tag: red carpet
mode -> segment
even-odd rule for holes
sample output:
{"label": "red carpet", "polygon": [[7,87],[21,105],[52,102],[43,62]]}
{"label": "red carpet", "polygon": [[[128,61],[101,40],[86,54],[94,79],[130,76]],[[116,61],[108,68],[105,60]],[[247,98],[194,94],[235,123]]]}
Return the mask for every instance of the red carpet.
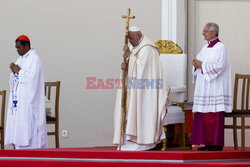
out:
{"label": "red carpet", "polygon": [[118,151],[113,147],[97,147],[93,148],[70,148],[52,149],[30,150],[0,150],[0,166],[16,167],[19,166],[32,167],[36,166],[39,167],[43,166],[50,167],[64,167],[68,166],[77,167],[81,166],[90,167],[117,167],[115,166],[123,167],[132,166],[139,167],[144,167],[155,166],[159,167],[168,166],[175,166],[173,167],[182,166],[190,167],[197,166],[224,166],[222,167],[231,166],[250,166],[250,148],[248,148],[244,151],[234,151],[233,148],[225,148],[224,151],[214,151],[216,152],[189,150],[191,151],[144,151],[138,152]]}

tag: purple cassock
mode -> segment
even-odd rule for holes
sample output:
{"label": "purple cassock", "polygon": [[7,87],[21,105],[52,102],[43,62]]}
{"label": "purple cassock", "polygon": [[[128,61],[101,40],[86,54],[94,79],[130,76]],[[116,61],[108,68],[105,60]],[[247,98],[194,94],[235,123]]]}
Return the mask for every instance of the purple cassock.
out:
{"label": "purple cassock", "polygon": [[196,112],[198,113],[194,113],[194,119],[192,132],[191,139],[191,144],[196,145],[200,145],[202,144],[207,145],[220,146],[224,146],[224,112],[220,112],[212,113],[213,112],[207,113],[202,113]]}
{"label": "purple cassock", "polygon": [[[193,111],[194,113],[194,117],[192,133],[191,138],[191,144],[196,145],[202,145],[202,144],[210,146],[224,146],[224,111],[216,111],[214,112],[210,110],[211,111],[207,111],[201,112]],[[209,43],[206,48],[212,48],[220,41],[218,38]],[[211,101],[209,102],[206,100],[214,97],[209,97],[204,98],[203,101],[202,105],[207,105],[205,104],[211,103]],[[201,101],[197,100],[194,100],[194,105],[200,105]],[[200,72],[203,76],[203,71],[201,68]],[[202,88],[205,89],[207,88]]]}

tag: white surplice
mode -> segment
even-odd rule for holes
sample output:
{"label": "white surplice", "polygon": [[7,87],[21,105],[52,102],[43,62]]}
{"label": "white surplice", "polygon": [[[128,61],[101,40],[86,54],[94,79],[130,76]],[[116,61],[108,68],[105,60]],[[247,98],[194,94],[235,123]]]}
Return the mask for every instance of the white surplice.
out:
{"label": "white surplice", "polygon": [[203,47],[201,51],[197,56],[197,60],[202,61],[202,68],[196,69],[195,72],[193,66],[193,82],[195,82],[194,103],[193,108],[193,112],[199,112],[203,113],[214,112],[218,112],[223,111],[228,113],[232,111],[232,97],[231,82],[231,78],[230,59],[229,54],[225,46],[221,42],[217,42],[213,47],[208,47],[208,44]]}
{"label": "white surplice", "polygon": [[[126,138],[121,149],[124,150],[145,150],[153,148],[157,142],[159,142],[160,138],[165,136],[163,130],[162,121],[166,113],[166,101],[168,92],[168,88],[166,84],[165,74],[164,76],[159,56],[159,52],[156,46],[148,38],[144,36],[140,44],[132,49],[132,53],[129,59],[128,78],[132,81],[137,81],[137,84],[133,84],[134,82],[129,82],[126,84],[131,86],[131,89],[127,89],[127,105],[125,129],[125,134]],[[119,144],[120,138],[120,127],[121,107],[121,103],[122,89],[117,90],[114,118],[114,135],[113,144]],[[130,143],[130,147],[125,145]]]}
{"label": "white surplice", "polygon": [[[21,69],[18,74],[11,73],[10,78],[10,92],[8,106],[6,127],[5,134],[5,145],[15,145],[17,149],[20,148],[47,148],[47,135],[46,122],[45,107],[44,80],[44,73],[42,63],[39,57],[36,53],[34,49],[30,49],[25,55],[19,57],[15,64],[19,65]],[[16,108],[14,106],[13,101],[16,96],[17,102]]]}

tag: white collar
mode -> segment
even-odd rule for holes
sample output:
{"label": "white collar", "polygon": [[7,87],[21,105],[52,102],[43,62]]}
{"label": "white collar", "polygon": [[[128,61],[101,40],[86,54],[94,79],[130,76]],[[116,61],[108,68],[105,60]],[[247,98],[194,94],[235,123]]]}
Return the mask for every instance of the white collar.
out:
{"label": "white collar", "polygon": [[27,57],[30,53],[30,52],[34,50],[35,49],[31,49],[22,56],[20,57],[24,58],[28,58]]}

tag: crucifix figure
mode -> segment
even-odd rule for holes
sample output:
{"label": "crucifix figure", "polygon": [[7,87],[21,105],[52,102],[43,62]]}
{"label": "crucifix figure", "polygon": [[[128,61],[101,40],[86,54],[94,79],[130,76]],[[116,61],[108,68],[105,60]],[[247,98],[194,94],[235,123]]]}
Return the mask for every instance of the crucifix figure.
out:
{"label": "crucifix figure", "polygon": [[126,19],[126,27],[125,40],[125,44],[128,44],[128,37],[129,27],[129,23],[130,19],[134,19],[135,17],[136,16],[131,16],[130,14],[130,10],[128,7],[127,14],[128,15],[123,15],[122,18],[125,19]]}

